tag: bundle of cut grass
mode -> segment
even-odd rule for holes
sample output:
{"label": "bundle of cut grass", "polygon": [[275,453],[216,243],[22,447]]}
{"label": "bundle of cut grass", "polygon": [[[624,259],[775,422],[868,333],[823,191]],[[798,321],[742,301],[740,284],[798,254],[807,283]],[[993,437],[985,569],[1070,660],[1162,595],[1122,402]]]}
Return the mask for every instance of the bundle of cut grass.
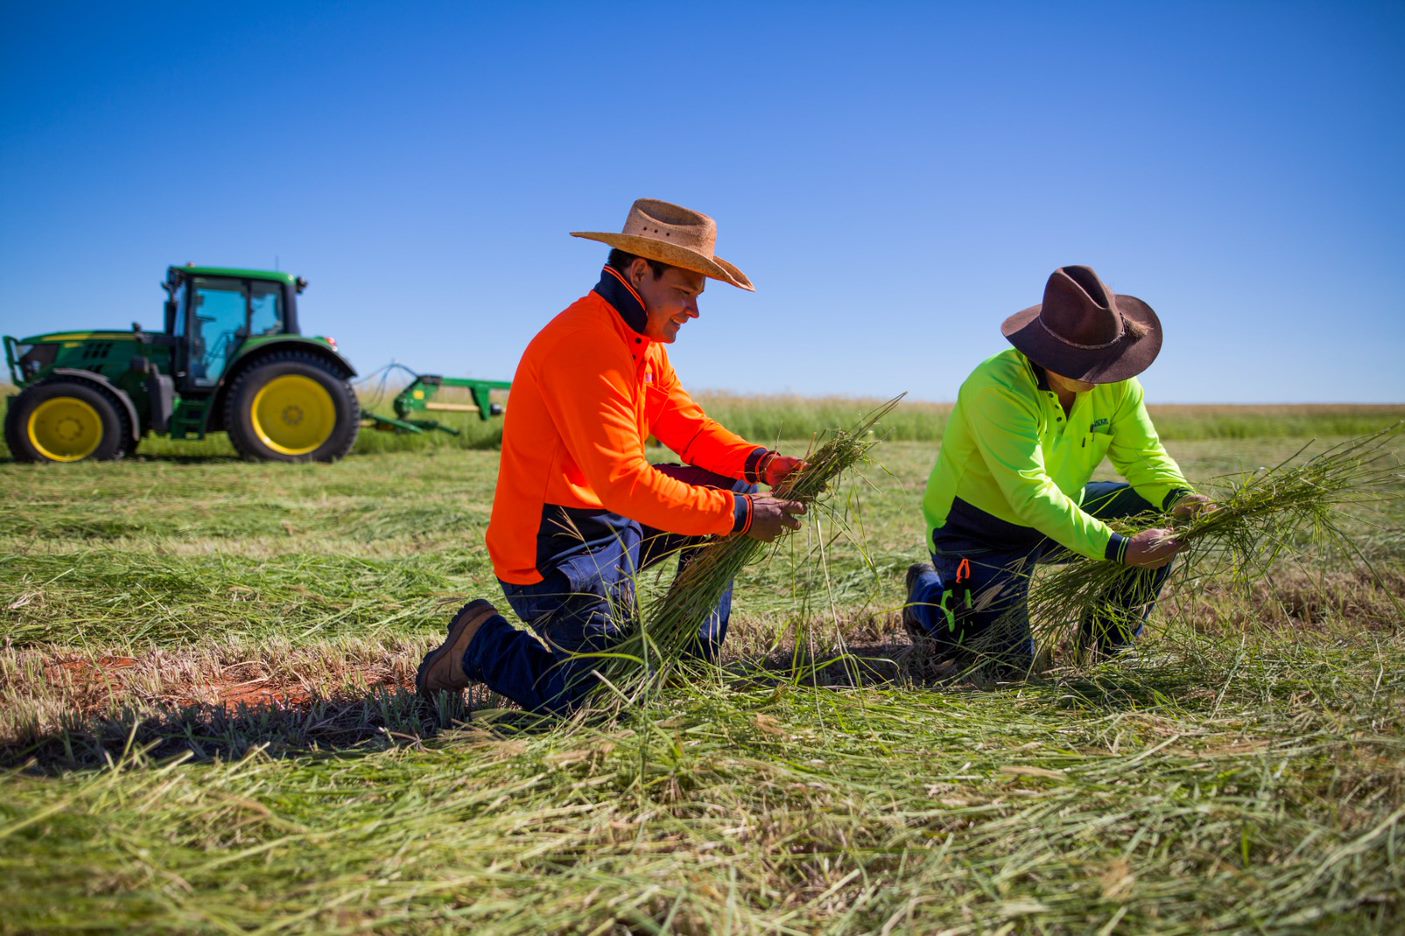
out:
{"label": "bundle of cut grass", "polygon": [[[1172,581],[1182,588],[1193,582],[1215,581],[1249,584],[1265,579],[1276,560],[1309,544],[1335,542],[1362,559],[1358,545],[1342,530],[1340,508],[1393,496],[1385,484],[1401,479],[1400,453],[1392,446],[1405,432],[1404,422],[1375,433],[1344,441],[1305,459],[1306,446],[1277,466],[1211,483],[1206,490],[1218,507],[1181,521],[1156,512],[1113,523],[1116,531],[1130,536],[1144,530],[1170,527],[1185,547],[1178,555]],[[1116,631],[1133,634],[1140,626],[1147,604],[1155,598],[1153,575],[1146,570],[1074,556],[1056,570],[1031,582],[1028,608],[1045,646],[1056,646],[1078,630],[1076,645],[1080,648]]]}
{"label": "bundle of cut grass", "polygon": [[[617,700],[635,700],[696,648],[699,631],[738,572],[761,555],[768,544],[747,537],[733,535],[694,548],[663,597],[655,602],[631,624],[621,642],[602,655],[604,686]],[[829,440],[805,457],[808,466],[788,477],[774,495],[813,506],[837,486],[839,475],[861,461],[877,440],[871,429],[903,399],[901,394],[874,410],[847,430],[833,430]]]}

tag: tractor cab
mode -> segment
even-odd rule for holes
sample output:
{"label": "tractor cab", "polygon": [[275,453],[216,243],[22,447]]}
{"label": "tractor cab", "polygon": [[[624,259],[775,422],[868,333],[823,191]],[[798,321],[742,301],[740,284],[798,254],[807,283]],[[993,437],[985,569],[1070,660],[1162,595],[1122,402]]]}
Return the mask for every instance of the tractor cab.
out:
{"label": "tractor cab", "polygon": [[172,266],[163,285],[168,297],[165,306],[165,333],[172,337],[175,348],[174,372],[180,389],[191,393],[216,388],[247,340],[299,334],[296,311],[296,298],[307,282],[290,274],[212,267]]}

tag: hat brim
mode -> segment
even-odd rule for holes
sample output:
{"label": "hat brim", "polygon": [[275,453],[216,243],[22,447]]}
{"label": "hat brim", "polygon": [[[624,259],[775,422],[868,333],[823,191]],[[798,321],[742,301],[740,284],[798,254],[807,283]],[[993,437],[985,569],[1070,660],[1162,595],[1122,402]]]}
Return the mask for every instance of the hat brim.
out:
{"label": "hat brim", "polygon": [[1134,336],[1130,330],[1116,344],[1099,348],[1086,348],[1071,344],[1046,329],[1039,317],[1042,304],[1025,309],[1007,318],[1000,328],[1004,337],[1036,364],[1066,378],[1098,384],[1110,383],[1134,377],[1149,368],[1161,351],[1163,333],[1159,318],[1151,307],[1139,298],[1118,294],[1116,298],[1117,309],[1125,319],[1140,326],[1141,336]]}
{"label": "hat brim", "polygon": [[655,239],[618,233],[592,232],[571,232],[571,236],[604,243],[640,257],[665,263],[718,280],[748,291],[756,291],[748,277],[737,267],[719,257],[709,257],[688,248]]}

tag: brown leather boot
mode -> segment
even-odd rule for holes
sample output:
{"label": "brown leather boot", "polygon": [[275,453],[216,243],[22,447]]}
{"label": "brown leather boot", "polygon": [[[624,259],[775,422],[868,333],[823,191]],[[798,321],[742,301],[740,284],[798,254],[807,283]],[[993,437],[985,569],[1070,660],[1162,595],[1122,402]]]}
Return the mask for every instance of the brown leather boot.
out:
{"label": "brown leather boot", "polygon": [[484,622],[499,612],[487,600],[477,599],[464,606],[449,624],[446,640],[438,647],[427,654],[417,670],[416,691],[422,697],[428,699],[440,691],[459,692],[469,687],[470,681],[463,668],[463,657],[468,646]]}

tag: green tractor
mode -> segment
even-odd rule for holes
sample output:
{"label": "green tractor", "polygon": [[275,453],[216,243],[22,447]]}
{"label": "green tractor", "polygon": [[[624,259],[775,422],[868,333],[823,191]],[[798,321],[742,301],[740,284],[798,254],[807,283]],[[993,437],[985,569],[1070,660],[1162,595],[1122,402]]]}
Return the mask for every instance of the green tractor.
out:
{"label": "green tractor", "polygon": [[296,302],[307,281],[285,273],[188,265],[167,270],[164,332],[145,332],[134,322],[131,331],[66,331],[4,341],[7,363],[19,393],[9,398],[4,431],[12,456],[24,462],[74,462],[86,459],[118,459],[132,453],[147,433],[195,440],[222,429],[245,458],[278,461],[333,461],[351,450],[360,428],[360,407],[349,381],[356,372],[338,352],[333,339],[299,334]]}

